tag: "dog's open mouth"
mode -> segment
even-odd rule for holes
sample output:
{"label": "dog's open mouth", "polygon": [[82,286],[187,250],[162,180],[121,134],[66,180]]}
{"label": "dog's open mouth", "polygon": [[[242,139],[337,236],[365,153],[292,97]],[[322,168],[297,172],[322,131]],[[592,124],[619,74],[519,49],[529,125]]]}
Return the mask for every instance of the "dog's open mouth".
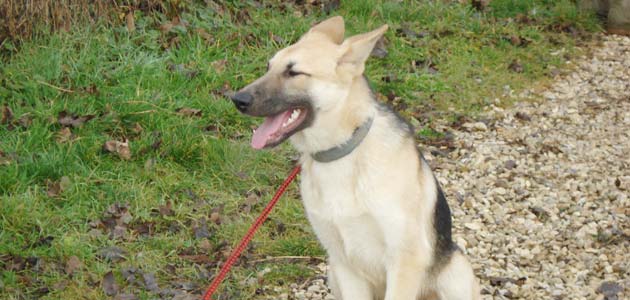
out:
{"label": "dog's open mouth", "polygon": [[308,111],[306,108],[292,108],[272,116],[266,117],[264,121],[255,131],[252,138],[251,145],[253,148],[258,149],[274,146],[280,143],[297,131],[302,123],[307,119]]}

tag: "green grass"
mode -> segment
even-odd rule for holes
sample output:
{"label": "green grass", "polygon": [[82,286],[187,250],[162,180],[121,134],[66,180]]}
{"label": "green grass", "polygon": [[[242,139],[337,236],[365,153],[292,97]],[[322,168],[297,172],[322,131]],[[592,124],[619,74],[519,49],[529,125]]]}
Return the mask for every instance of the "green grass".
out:
{"label": "green grass", "polygon": [[[122,271],[131,266],[156,275],[160,288],[177,288],[176,282],[197,284],[197,293],[209,283],[208,272],[213,274],[222,243],[234,246],[291,167],[292,150],[286,145],[270,151],[255,151],[249,148],[250,130],[259,121],[240,115],[220,93],[225,84],[235,91],[261,74],[272,53],[298,39],[314,21],[326,17],[316,9],[305,17],[297,16],[293,5],[267,1],[270,7],[256,8],[249,2],[225,5],[223,15],[197,4],[181,17],[189,23],[164,34],[158,28],[167,19],[158,15],[136,15],[136,32],[128,33],[125,27],[89,26],[32,40],[4,59],[0,68],[0,102],[11,109],[16,119],[25,116],[33,122],[25,128],[17,124],[0,126],[0,299],[24,299],[42,296],[47,299],[105,298],[101,283],[104,274],[113,271],[122,292],[134,293],[142,300],[158,296],[141,285],[124,281]],[[494,0],[488,12],[479,13],[464,5],[442,1],[344,1],[334,13],[345,17],[348,34],[363,32],[388,22],[391,29],[387,34],[389,55],[383,59],[370,59],[366,73],[383,100],[391,93],[401,114],[423,124],[417,134],[426,138],[440,138],[445,135],[431,128],[431,119],[473,115],[502,94],[506,84],[516,90],[546,81],[552,68],[562,68],[567,57],[549,54],[564,47],[568,56],[575,54],[576,36],[557,28],[596,31],[595,19],[577,13],[570,1],[520,1]],[[269,256],[289,256],[320,257],[324,255],[305,218],[294,184],[257,236],[245,262],[235,268],[221,290],[228,299],[264,298],[256,293],[261,284],[242,284],[266,268],[271,269],[263,284],[298,282],[313,275],[311,260],[264,260]],[[115,203],[127,204],[132,218],[123,238],[115,239],[94,234],[89,222],[104,219],[104,212]],[[79,128],[72,128],[73,140],[64,143],[56,142],[61,129],[56,116],[64,110],[72,114],[96,116]],[[132,157],[126,161],[101,149],[105,141],[129,139]],[[112,245],[126,250],[126,260],[114,263],[98,257],[99,250]],[[71,182],[59,196],[47,196],[47,183],[58,181],[65,176]],[[70,256],[77,256],[84,266],[70,275],[64,269]],[[262,199],[247,214],[243,209],[244,198],[255,193]],[[182,107],[202,110],[202,117],[184,117],[175,112]],[[195,238],[194,228],[207,219],[208,238]],[[147,237],[132,229],[139,224],[152,224],[154,231]],[[193,262],[179,254],[210,256],[210,264]],[[171,202],[173,215],[156,213],[157,208]],[[252,19],[245,22],[234,13],[240,9],[247,9]],[[528,46],[516,46],[509,41],[513,35],[528,41]],[[209,220],[213,209],[220,210],[221,221],[218,225]],[[523,72],[516,73],[507,68],[516,59],[523,67]],[[403,26],[425,37],[411,37],[399,32]],[[516,22],[519,13],[535,19],[530,23]],[[210,42],[195,30],[200,27],[213,36]],[[178,46],[164,49],[172,38],[179,39]],[[38,264],[19,264],[19,259],[29,260]],[[159,139],[163,141],[157,149],[151,146]],[[428,72],[428,61],[437,72]],[[270,39],[271,32],[283,40]],[[45,237],[53,237],[49,243],[41,242]],[[419,62],[414,71],[411,66],[413,61]],[[143,131],[133,131],[137,123]]]}

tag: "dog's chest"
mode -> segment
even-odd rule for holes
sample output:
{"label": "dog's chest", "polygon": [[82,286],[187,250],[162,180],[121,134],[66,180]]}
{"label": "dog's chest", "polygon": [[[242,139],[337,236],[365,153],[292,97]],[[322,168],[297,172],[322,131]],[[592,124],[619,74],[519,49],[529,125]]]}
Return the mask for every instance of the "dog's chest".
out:
{"label": "dog's chest", "polygon": [[308,217],[318,237],[330,255],[354,265],[367,273],[382,273],[381,261],[384,248],[384,241],[383,234],[368,206],[371,200],[369,179],[361,176],[350,166],[337,166],[319,165],[305,169],[302,175],[301,192]]}

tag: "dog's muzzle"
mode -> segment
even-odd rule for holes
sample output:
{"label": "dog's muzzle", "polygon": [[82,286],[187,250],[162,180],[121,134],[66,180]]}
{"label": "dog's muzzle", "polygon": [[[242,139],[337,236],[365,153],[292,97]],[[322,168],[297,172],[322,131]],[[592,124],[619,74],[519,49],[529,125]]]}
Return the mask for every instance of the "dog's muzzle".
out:
{"label": "dog's muzzle", "polygon": [[250,93],[246,92],[237,92],[237,93],[230,97],[233,103],[234,103],[238,110],[244,113],[251,105],[253,101],[253,97]]}

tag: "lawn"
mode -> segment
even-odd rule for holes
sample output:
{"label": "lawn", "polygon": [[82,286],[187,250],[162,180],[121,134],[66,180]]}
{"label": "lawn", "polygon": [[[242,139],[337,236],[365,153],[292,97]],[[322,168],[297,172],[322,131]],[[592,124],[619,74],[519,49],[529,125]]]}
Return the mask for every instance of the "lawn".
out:
{"label": "lawn", "polygon": [[[369,59],[366,72],[381,101],[388,102],[417,128],[419,140],[439,139],[445,134],[432,127],[432,119],[472,118],[499,97],[503,106],[514,100],[505,94],[542,84],[566,68],[565,60],[580,53],[575,44],[587,42],[598,26],[592,17],[578,13],[571,1],[521,0],[494,0],[482,12],[458,1],[354,1],[330,2],[249,1],[190,3],[177,18],[136,10],[131,27],[123,19],[115,26],[99,23],[36,37],[16,47],[3,44],[0,82],[0,299],[99,299],[115,295],[122,299],[184,298],[202,292],[218,268],[293,165],[296,154],[287,144],[272,150],[255,151],[249,147],[251,128],[261,121],[240,115],[225,96],[261,75],[271,54],[297,40],[313,23],[330,15],[344,15],[348,34],[365,32],[385,23],[391,25],[386,37],[387,56]],[[264,299],[275,293],[268,287],[299,283],[315,274],[316,265],[324,256],[303,214],[296,185],[292,185],[221,289],[221,299]]]}

